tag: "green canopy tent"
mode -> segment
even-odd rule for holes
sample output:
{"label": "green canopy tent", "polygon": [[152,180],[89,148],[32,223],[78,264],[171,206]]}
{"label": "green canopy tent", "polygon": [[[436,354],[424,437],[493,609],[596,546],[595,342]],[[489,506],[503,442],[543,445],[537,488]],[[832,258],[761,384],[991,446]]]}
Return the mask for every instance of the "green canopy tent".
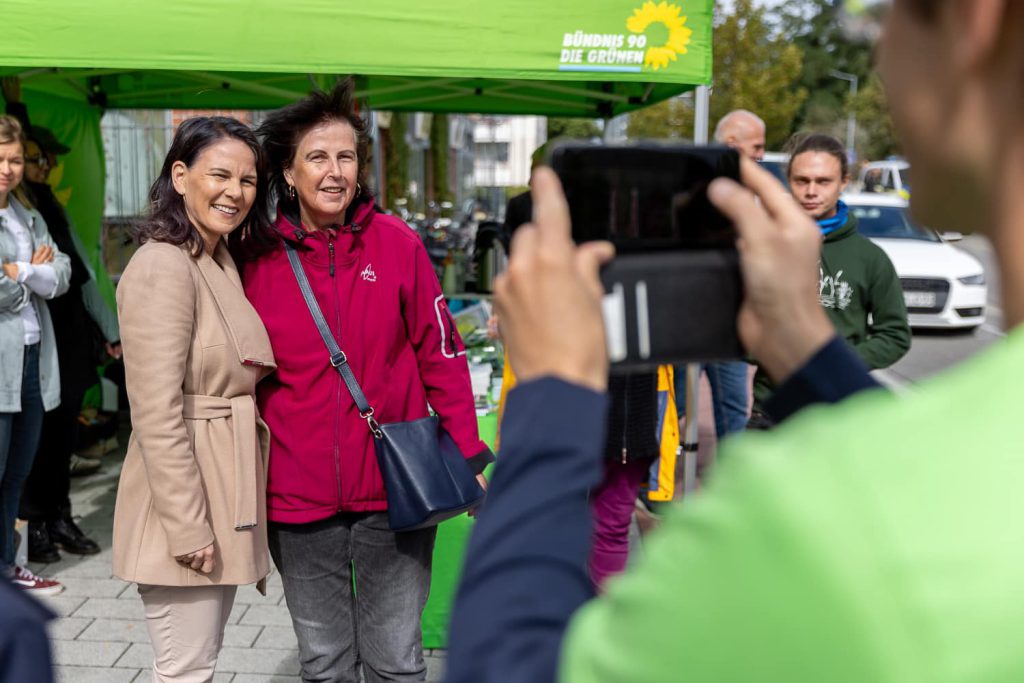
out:
{"label": "green canopy tent", "polygon": [[[5,36],[0,52],[0,75],[19,75],[33,122],[49,127],[71,150],[51,177],[98,269],[102,272],[101,229],[104,201],[104,156],[99,121],[105,109],[270,109],[295,101],[314,87],[328,87],[338,75],[356,74],[358,94],[365,106],[376,110],[522,114],[607,118],[652,104],[711,81],[712,0],[517,0],[511,3],[476,0],[391,0],[374,4],[318,0],[134,0],[5,0]],[[438,538],[439,557],[450,543],[452,560],[436,561],[431,603],[423,621],[426,647],[441,647],[468,522],[464,518],[447,523]]]}
{"label": "green canopy tent", "polygon": [[7,0],[4,9],[6,33],[1,64],[24,73],[30,87],[83,99],[110,108],[275,108],[301,97],[320,74],[360,74],[360,95],[374,109],[603,117],[643,107],[709,81],[711,65],[711,1],[679,0],[657,3],[638,0],[522,0],[500,3],[471,0],[395,1],[374,4],[299,0],[194,0],[121,2],[114,0],[54,0],[41,5],[34,0]]}

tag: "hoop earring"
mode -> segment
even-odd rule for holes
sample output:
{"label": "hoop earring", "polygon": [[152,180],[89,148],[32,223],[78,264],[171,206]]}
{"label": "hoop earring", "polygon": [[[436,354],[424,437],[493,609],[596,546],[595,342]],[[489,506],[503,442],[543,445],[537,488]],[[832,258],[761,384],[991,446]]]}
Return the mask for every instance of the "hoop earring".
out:
{"label": "hoop earring", "polygon": [[357,190],[355,195],[356,197],[360,196],[362,191],[361,188],[360,184],[357,182]]}
{"label": "hoop earring", "polygon": [[293,201],[296,199],[296,191],[294,186],[289,184],[288,187],[288,198]]}

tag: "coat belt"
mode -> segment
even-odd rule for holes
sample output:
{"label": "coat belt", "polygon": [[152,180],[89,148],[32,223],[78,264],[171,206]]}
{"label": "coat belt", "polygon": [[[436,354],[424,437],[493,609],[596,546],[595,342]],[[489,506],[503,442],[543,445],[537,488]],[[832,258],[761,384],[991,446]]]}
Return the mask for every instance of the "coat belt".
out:
{"label": "coat belt", "polygon": [[262,458],[257,430],[255,401],[251,395],[238,396],[231,399],[215,396],[185,394],[183,405],[183,418],[195,420],[210,420],[231,417],[233,429],[235,494],[235,530],[257,527],[258,513],[258,494],[257,487],[261,485],[257,470],[257,459]]}

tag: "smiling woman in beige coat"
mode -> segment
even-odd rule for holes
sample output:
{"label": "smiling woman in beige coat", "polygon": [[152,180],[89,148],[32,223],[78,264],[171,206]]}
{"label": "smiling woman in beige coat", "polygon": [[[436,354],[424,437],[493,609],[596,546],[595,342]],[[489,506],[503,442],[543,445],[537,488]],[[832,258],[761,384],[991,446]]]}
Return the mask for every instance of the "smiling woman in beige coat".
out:
{"label": "smiling woman in beige coat", "polygon": [[227,240],[238,249],[256,249],[269,238],[261,150],[250,130],[234,118],[206,117],[188,120],[179,129],[151,194],[151,215],[138,231],[142,244],[126,268],[118,286],[117,299],[133,430],[119,485],[114,519],[113,566],[116,576],[138,583],[154,653],[154,681],[210,681],[238,584],[261,583],[269,572],[265,504],[268,434],[254,404],[255,384],[275,367],[269,339],[259,317],[245,298]]}

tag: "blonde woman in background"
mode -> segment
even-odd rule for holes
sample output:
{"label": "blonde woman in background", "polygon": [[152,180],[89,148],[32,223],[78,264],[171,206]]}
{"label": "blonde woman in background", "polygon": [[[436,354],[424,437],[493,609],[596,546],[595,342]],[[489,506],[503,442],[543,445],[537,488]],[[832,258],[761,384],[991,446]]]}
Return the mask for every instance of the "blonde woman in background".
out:
{"label": "blonde woman in background", "polygon": [[14,528],[23,483],[29,474],[39,441],[44,413],[57,407],[60,402],[60,381],[54,333],[46,301],[67,292],[70,276],[70,260],[55,245],[40,214],[35,210],[21,186],[25,167],[25,135],[19,122],[11,116],[0,116],[0,258],[3,262],[0,277],[0,554],[0,570],[19,587],[36,595],[53,595],[63,590],[61,583],[36,576],[26,568],[15,566]]}

